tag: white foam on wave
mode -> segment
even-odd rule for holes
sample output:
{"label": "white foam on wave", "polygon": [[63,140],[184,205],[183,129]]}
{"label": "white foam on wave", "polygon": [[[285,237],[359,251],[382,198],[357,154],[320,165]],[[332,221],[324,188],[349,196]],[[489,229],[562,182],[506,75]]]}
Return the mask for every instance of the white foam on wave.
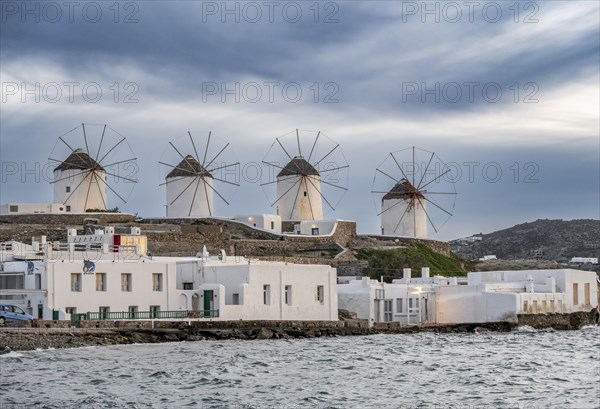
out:
{"label": "white foam on wave", "polygon": [[0,359],[3,358],[20,358],[25,356],[21,353],[17,351],[11,351],[11,352],[4,354],[0,354]]}
{"label": "white foam on wave", "polygon": [[530,326],[526,325],[524,326],[520,326],[512,330],[512,332],[521,333],[535,333],[539,331],[534,328]]}

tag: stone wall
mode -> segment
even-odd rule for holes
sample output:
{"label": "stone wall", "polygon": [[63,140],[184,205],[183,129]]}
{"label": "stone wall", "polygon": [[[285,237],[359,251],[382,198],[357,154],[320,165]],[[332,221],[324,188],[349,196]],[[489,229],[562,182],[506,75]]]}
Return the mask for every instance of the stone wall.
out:
{"label": "stone wall", "polygon": [[90,218],[97,219],[101,224],[118,223],[129,223],[135,221],[135,216],[128,213],[109,213],[99,212],[101,213],[57,214],[41,213],[33,214],[0,215],[0,224],[24,224],[29,225],[33,224],[56,225],[68,226],[69,225],[82,225],[85,218]]}

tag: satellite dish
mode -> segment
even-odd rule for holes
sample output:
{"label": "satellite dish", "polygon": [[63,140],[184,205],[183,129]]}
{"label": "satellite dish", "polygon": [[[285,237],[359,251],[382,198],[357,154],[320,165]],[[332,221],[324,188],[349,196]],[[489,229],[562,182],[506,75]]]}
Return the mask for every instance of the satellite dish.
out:
{"label": "satellite dish", "polygon": [[83,273],[88,274],[93,274],[95,271],[95,263],[89,260],[84,260]]}

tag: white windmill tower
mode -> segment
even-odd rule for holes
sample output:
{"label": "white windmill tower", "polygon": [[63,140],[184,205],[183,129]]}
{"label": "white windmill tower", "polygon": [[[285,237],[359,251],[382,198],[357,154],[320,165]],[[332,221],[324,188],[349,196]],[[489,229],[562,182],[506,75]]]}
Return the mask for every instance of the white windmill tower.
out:
{"label": "white windmill tower", "polygon": [[[59,137],[51,154],[49,160],[59,163],[53,171],[54,178],[50,183],[54,185],[54,202],[64,204],[67,212],[85,212],[89,210],[97,210],[104,211],[108,210],[108,195],[109,191],[126,204],[124,197],[130,193],[137,180],[132,178],[137,170],[136,159],[125,138],[106,125],[82,125]],[[63,161],[53,157],[67,157]]]}
{"label": "white windmill tower", "polygon": [[[226,185],[239,186],[239,183],[226,180],[227,175],[220,177],[223,171],[239,166],[239,162],[223,161],[227,155],[229,143],[225,144],[214,156],[209,155],[209,151],[214,150],[216,138],[212,138],[213,143],[211,147],[211,133],[209,132],[205,150],[203,154],[201,163],[192,133],[188,132],[189,139],[187,138],[183,141],[178,141],[179,149],[173,141],[169,142],[172,149],[171,153],[176,153],[175,158],[158,161],[171,169],[165,177],[165,181],[159,185],[166,185],[166,217],[195,218],[210,217],[214,215],[213,193],[229,206],[229,202],[225,198],[226,194],[219,192],[215,186],[215,181]],[[185,150],[188,143],[187,148],[194,154],[182,154]],[[229,172],[230,175],[237,175],[239,172]]]}
{"label": "white windmill tower", "polygon": [[105,169],[101,166],[93,159],[81,148],[77,148],[61,163],[54,170],[54,203],[64,203],[67,212],[84,212],[88,209],[93,209],[106,210],[106,186],[105,188],[106,176]]}
{"label": "white windmill tower", "polygon": [[379,208],[378,214],[381,218],[381,235],[409,237],[424,239],[428,237],[428,223],[436,233],[452,214],[456,196],[453,180],[445,177],[450,171],[435,153],[413,147],[390,153],[377,169],[375,174],[372,193]]}
{"label": "white windmill tower", "polygon": [[[276,184],[276,194],[271,206],[276,206],[277,214],[284,220],[288,221],[311,220],[322,220],[324,215],[323,202],[327,204],[331,210],[335,210],[332,198],[326,197],[325,188],[334,188],[333,190],[343,193],[348,189],[341,184],[347,184],[347,171],[348,165],[338,145],[318,131],[313,142],[312,139],[313,131],[302,131],[304,138],[300,138],[300,130],[295,130],[295,141],[291,141],[293,131],[275,140],[263,163],[269,166],[274,167],[277,173],[275,180],[270,180],[260,186]],[[302,153],[301,139],[312,142],[309,155],[306,159]],[[286,136],[290,136],[287,141],[289,145],[297,146],[298,155],[293,156],[288,153],[294,149],[285,149]],[[313,156],[317,158],[320,151],[321,158],[312,162]],[[285,154],[284,158],[277,158],[281,153]],[[338,151],[339,155],[332,155]],[[286,163],[284,167],[279,164]],[[327,152],[324,156],[321,152]],[[331,193],[329,189],[327,189],[327,193]],[[341,195],[337,201],[341,200]]]}
{"label": "white windmill tower", "polygon": [[[322,198],[320,194],[321,188],[321,177],[318,171],[305,159],[301,156],[296,156],[278,173],[276,186],[277,196],[279,199],[276,203],[277,214],[281,216],[283,220],[323,220],[323,209]],[[296,194],[286,194],[292,191]]]}

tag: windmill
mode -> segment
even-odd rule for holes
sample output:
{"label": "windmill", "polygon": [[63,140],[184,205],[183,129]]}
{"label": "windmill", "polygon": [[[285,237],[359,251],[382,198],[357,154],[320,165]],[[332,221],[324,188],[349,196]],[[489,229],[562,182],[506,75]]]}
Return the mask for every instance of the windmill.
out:
{"label": "windmill", "polygon": [[137,180],[137,159],[125,137],[107,125],[91,124],[81,124],[81,125],[58,137],[48,160],[58,164],[53,171],[53,179],[50,183],[54,185],[54,203],[64,203],[67,212],[84,212],[90,210],[107,211],[109,203],[117,200],[125,204]]}
{"label": "windmill", "polygon": [[390,153],[376,169],[373,181],[372,193],[381,221],[381,234],[385,235],[424,238],[428,238],[428,224],[437,233],[452,215],[457,195],[451,175],[451,169],[433,152],[413,147]]}
{"label": "windmill", "polygon": [[[231,186],[239,187],[239,163],[233,157],[229,143],[225,143],[209,132],[205,143],[198,140],[197,136],[188,131],[186,136],[169,142],[169,148],[159,163],[164,166],[168,172],[160,186],[166,186],[166,217],[189,217],[194,218],[211,217],[216,213],[213,201],[215,194],[223,203],[230,205],[226,197],[233,195],[227,188]],[[204,150],[199,153],[196,146],[204,146]],[[216,184],[220,185],[218,190]]]}
{"label": "windmill", "polygon": [[[320,132],[296,130],[275,139],[262,163],[268,167],[269,172],[263,172],[263,176],[267,174],[266,181],[260,184],[269,200],[271,206],[276,206],[277,213],[284,220],[322,220],[324,213],[335,209],[347,189],[348,171],[349,166],[339,145]],[[275,184],[275,192],[274,196],[267,191]]]}

